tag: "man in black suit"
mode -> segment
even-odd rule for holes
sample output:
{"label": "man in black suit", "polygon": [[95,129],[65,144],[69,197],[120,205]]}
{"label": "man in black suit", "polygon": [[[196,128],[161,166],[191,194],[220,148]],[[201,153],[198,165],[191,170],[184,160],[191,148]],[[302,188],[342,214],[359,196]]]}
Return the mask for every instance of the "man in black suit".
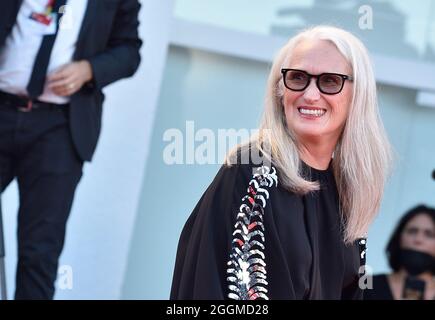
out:
{"label": "man in black suit", "polygon": [[18,260],[15,299],[49,299],[53,297],[59,257],[63,247],[66,224],[72,204],[75,190],[82,174],[83,161],[90,161],[95,150],[101,127],[102,104],[104,99],[102,88],[119,79],[133,75],[140,62],[139,50],[142,43],[138,36],[138,13],[141,6],[137,0],[9,0],[2,3],[0,13],[0,145],[1,193],[15,177],[19,186],[20,206],[18,216]]}

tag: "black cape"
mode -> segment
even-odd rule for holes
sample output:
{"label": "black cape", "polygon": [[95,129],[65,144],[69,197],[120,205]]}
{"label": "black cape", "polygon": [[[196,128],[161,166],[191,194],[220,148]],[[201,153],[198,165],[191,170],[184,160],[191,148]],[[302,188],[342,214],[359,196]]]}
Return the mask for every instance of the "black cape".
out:
{"label": "black cape", "polygon": [[374,275],[372,278],[373,284],[373,288],[371,289],[364,290],[364,300],[394,300],[393,294],[389,285],[387,275],[385,274],[380,274],[378,275]]}
{"label": "black cape", "polygon": [[365,239],[350,245],[344,245],[342,227],[338,206],[338,194],[332,168],[332,160],[328,170],[317,170],[302,163],[303,172],[307,179],[320,182],[321,189],[303,196],[289,192],[280,185],[278,174],[274,167],[235,164],[231,166],[222,166],[215,178],[201,198],[184,226],[179,242],[170,297],[172,299],[316,299],[362,299],[362,291],[358,288],[359,268],[364,263]]}

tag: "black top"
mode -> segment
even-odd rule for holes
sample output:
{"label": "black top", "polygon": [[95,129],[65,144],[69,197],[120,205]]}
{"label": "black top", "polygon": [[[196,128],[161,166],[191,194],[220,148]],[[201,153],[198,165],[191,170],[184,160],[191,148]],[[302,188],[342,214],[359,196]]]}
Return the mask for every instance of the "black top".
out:
{"label": "black top", "polygon": [[[389,283],[387,274],[379,274],[373,276],[372,281],[373,286],[372,289],[365,289],[363,296],[364,300],[395,300]],[[432,299],[435,300],[435,297]]]}
{"label": "black top", "polygon": [[[81,159],[87,161],[91,160],[97,144],[101,128],[102,114],[102,105],[104,98],[102,88],[122,78],[130,77],[138,68],[140,61],[140,49],[142,42],[138,34],[139,21],[138,16],[141,5],[138,0],[112,0],[110,1],[87,1],[86,10],[77,40],[73,57],[74,62],[85,59],[91,64],[93,75],[93,80],[87,83],[70,98],[69,117],[71,136],[77,152]],[[7,38],[11,33],[17,20],[17,15],[24,0],[1,1],[0,18],[0,53],[2,53]]]}
{"label": "black top", "polygon": [[171,292],[171,299],[317,299],[362,299],[362,293],[358,286],[358,270],[362,261],[360,257],[360,249],[357,243],[349,246],[344,245],[338,206],[338,194],[331,164],[327,170],[316,170],[302,163],[304,175],[312,181],[320,181],[321,190],[302,196],[287,191],[280,185],[279,176],[274,167],[243,165],[223,166],[196,206],[185,225],[179,241]]}
{"label": "black top", "polygon": [[388,282],[388,279],[386,274],[380,274],[378,275],[374,275],[372,279],[373,283],[373,288],[371,289],[365,289],[364,292],[364,300],[394,300],[392,292],[390,286]]}

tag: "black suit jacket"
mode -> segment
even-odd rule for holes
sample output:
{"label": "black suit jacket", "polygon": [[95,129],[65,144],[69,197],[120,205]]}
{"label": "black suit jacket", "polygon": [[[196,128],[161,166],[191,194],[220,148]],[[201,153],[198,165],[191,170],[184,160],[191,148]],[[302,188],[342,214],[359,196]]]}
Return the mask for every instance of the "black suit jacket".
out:
{"label": "black suit jacket", "polygon": [[[88,0],[87,10],[81,27],[73,60],[87,59],[91,64],[94,77],[92,81],[83,86],[78,92],[71,97],[70,106],[70,129],[73,141],[80,158],[86,161],[90,161],[95,150],[101,128],[102,106],[104,98],[102,91],[103,87],[119,79],[131,76],[138,68],[140,61],[139,49],[142,43],[138,35],[138,13],[141,6],[137,0]],[[3,46],[15,23],[22,0],[7,0],[2,3],[0,13],[0,51]]]}

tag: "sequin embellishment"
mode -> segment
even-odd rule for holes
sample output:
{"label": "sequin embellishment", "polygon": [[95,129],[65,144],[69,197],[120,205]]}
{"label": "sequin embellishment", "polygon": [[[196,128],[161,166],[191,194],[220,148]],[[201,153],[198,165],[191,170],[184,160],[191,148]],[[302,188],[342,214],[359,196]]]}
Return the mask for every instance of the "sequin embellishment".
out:
{"label": "sequin embellishment", "polygon": [[228,298],[238,300],[250,300],[263,299],[268,300],[267,277],[265,258],[264,252],[265,246],[265,237],[264,233],[265,229],[263,223],[264,209],[269,198],[269,192],[267,189],[278,185],[278,179],[275,167],[260,166],[254,169],[253,177],[250,181],[247,190],[247,194],[242,199],[242,203],[239,210],[234,228],[232,245],[232,249],[228,263],[227,275],[227,280],[229,284],[229,291]]}
{"label": "sequin embellishment", "polygon": [[367,242],[367,238],[360,238],[358,239],[357,240],[358,247],[359,249],[360,267],[360,272],[359,270],[360,277],[364,275],[365,273],[366,258]]}

